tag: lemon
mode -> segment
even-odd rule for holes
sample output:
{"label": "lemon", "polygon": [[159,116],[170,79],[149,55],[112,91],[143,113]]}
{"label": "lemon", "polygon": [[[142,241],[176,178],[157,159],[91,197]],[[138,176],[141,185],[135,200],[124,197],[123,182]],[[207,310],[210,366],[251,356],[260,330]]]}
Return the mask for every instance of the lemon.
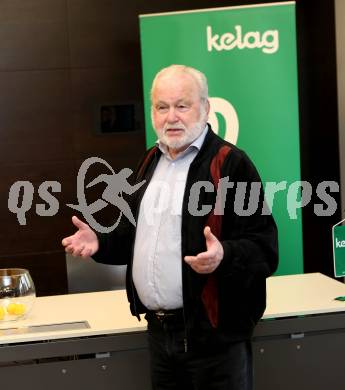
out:
{"label": "lemon", "polygon": [[14,312],[15,315],[23,315],[25,312],[25,305],[21,303],[17,303],[15,307]]}
{"label": "lemon", "polygon": [[5,310],[3,306],[0,306],[0,320],[3,320],[5,316]]}
{"label": "lemon", "polygon": [[6,309],[8,314],[13,315],[15,314],[15,311],[16,303],[11,303],[7,305]]}
{"label": "lemon", "polygon": [[25,313],[26,309],[24,304],[20,303],[11,303],[7,305],[6,309],[8,314],[13,315],[18,315],[16,316],[22,315]]}

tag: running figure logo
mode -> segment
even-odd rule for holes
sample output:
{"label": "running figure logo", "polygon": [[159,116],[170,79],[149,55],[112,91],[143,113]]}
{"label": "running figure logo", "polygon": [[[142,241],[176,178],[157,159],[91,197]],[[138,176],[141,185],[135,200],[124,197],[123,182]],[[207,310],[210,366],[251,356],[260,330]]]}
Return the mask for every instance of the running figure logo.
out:
{"label": "running figure logo", "polygon": [[[67,204],[67,206],[80,211],[87,222],[93,229],[101,233],[108,233],[114,230],[118,225],[123,214],[135,227],[136,224],[135,219],[129,206],[122,195],[124,193],[130,195],[137,191],[145,182],[145,180],[142,181],[133,186],[127,181],[128,177],[132,174],[132,170],[128,168],[123,169],[117,173],[115,173],[111,166],[103,159],[96,157],[91,157],[83,162],[79,170],[77,178],[77,196],[79,205]],[[116,221],[112,226],[108,227],[103,226],[97,222],[93,216],[93,214],[107,206],[108,204],[112,204],[120,210],[120,214]],[[101,182],[105,182],[107,186],[102,195],[102,199],[99,199],[88,205],[85,198],[85,188],[89,188]],[[85,177],[88,170],[94,163],[99,163],[105,165],[111,172],[111,174],[101,174],[85,186]]]}

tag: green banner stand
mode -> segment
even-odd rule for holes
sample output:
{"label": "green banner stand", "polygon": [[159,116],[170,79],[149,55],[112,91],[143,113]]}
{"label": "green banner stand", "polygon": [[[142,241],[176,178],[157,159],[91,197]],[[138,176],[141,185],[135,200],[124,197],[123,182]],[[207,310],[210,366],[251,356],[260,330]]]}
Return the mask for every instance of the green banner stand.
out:
{"label": "green banner stand", "polygon": [[151,123],[150,90],[154,76],[161,68],[174,64],[184,64],[201,70],[208,77],[211,108],[209,120],[215,132],[244,150],[253,161],[258,169],[268,194],[267,186],[279,188],[274,194],[272,205],[272,211],[279,229],[279,243],[280,261],[277,274],[290,274],[303,273],[303,256],[301,208],[292,213],[288,209],[287,195],[290,184],[300,180],[300,157],[296,41],[295,10],[295,2],[287,2],[252,6],[243,6],[159,14],[140,15],[140,26],[147,148],[152,146],[157,139]]}
{"label": "green banner stand", "polygon": [[341,224],[344,224],[345,219],[344,219],[332,227],[333,252],[334,272],[335,277],[345,277],[345,226]]}

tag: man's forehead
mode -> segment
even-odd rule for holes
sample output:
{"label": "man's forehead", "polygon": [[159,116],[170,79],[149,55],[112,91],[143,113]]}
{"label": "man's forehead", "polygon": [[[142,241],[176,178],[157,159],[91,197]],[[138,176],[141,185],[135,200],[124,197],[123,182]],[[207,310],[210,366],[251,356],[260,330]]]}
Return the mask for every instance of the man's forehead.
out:
{"label": "man's forehead", "polygon": [[157,80],[153,92],[153,96],[156,100],[170,94],[176,96],[176,99],[184,99],[188,97],[191,98],[191,95],[198,94],[199,90],[198,85],[194,78],[187,74],[178,73],[180,74],[176,74],[162,77]]}
{"label": "man's forehead", "polygon": [[174,73],[163,75],[158,78],[156,82],[156,87],[160,84],[170,84],[179,83],[184,84],[197,85],[195,78],[191,75],[185,72],[174,72]]}
{"label": "man's forehead", "polygon": [[172,103],[177,105],[180,104],[192,104],[193,100],[192,98],[188,96],[178,97],[172,101],[170,99],[166,99],[163,97],[159,97],[159,96],[155,99],[154,100],[154,104],[157,105],[164,104],[168,104]]}

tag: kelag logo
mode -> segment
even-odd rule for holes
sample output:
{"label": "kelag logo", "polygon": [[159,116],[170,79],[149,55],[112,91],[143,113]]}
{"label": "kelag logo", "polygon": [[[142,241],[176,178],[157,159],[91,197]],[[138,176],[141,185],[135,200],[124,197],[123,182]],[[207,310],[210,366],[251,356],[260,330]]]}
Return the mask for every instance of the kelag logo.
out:
{"label": "kelag logo", "polygon": [[[207,48],[208,52],[217,51],[229,51],[236,48],[240,50],[247,49],[261,49],[262,53],[272,54],[278,51],[279,47],[279,34],[278,30],[267,30],[262,33],[258,31],[243,31],[242,26],[236,25],[233,32],[226,32],[221,35],[214,32],[212,26],[208,25],[206,28]],[[211,110],[209,116],[209,121],[215,133],[220,135],[219,121],[216,114],[220,114],[223,118],[225,123],[225,132],[222,138],[236,145],[239,133],[239,121],[237,113],[233,105],[226,99],[219,97],[210,97]]]}
{"label": "kelag logo", "polygon": [[338,248],[345,248],[345,240],[338,240],[337,236],[335,239],[335,247]]}
{"label": "kelag logo", "polygon": [[242,26],[236,25],[234,28],[236,32],[226,32],[221,35],[213,32],[212,26],[206,26],[207,45],[207,49],[210,53],[213,49],[220,52],[224,50],[229,51],[236,48],[241,50],[244,49],[261,49],[262,52],[268,54],[274,54],[279,48],[279,35],[278,30],[268,30],[261,34],[259,31],[249,31],[245,33],[242,30]]}
{"label": "kelag logo", "polygon": [[336,277],[344,277],[345,275],[345,226],[344,224],[345,220],[343,219],[332,227],[333,254],[334,268],[334,273]]}

